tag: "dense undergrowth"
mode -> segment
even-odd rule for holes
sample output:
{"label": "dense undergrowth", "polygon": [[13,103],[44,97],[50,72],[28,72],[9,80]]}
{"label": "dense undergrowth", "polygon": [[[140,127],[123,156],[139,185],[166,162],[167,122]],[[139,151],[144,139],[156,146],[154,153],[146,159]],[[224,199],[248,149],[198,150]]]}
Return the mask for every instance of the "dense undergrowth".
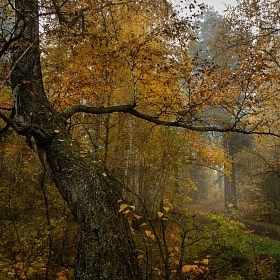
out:
{"label": "dense undergrowth", "polygon": [[141,221],[141,217],[136,215],[128,206],[124,212],[133,220],[134,229],[133,229],[138,251],[138,257],[145,275],[144,279],[237,279],[272,279],[278,279],[278,274],[280,271],[280,242],[269,239],[265,237],[255,235],[252,231],[246,229],[243,223],[238,221],[231,216],[217,215],[210,213],[204,213],[193,211],[173,209],[169,205],[164,207],[161,203],[161,207],[157,214],[157,218],[153,219],[148,219],[148,222],[139,223],[135,228],[135,218]]}
{"label": "dense undergrowth", "polygon": [[[187,209],[169,200],[164,200],[158,203],[158,210],[151,213],[147,211],[145,217],[140,215],[133,205],[129,205],[122,201],[119,202],[120,215],[125,215],[130,223],[136,245],[139,263],[143,271],[143,279],[147,280],[160,279],[166,280],[209,279],[225,280],[236,279],[269,280],[279,279],[280,265],[280,242],[256,235],[245,227],[235,215],[214,214],[210,212],[191,210],[187,203]],[[0,226],[0,279],[7,280],[33,280],[50,279],[67,280],[73,279],[73,270],[75,262],[76,227],[75,222],[66,204],[40,166],[31,163],[35,161],[34,154],[20,141],[11,137],[9,143],[16,141],[23,146],[21,154],[12,149],[3,149],[4,154],[12,168],[7,168],[4,161],[1,167],[0,214],[1,219]]]}

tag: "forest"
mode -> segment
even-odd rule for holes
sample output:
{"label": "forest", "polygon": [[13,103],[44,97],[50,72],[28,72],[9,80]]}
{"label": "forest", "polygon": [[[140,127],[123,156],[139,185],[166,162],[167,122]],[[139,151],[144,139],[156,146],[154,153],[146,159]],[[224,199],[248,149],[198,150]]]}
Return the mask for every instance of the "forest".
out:
{"label": "forest", "polygon": [[212,7],[189,0],[0,0],[0,279],[7,280],[200,280],[280,280],[280,131],[280,0],[237,0],[237,6],[228,6],[222,15]]}

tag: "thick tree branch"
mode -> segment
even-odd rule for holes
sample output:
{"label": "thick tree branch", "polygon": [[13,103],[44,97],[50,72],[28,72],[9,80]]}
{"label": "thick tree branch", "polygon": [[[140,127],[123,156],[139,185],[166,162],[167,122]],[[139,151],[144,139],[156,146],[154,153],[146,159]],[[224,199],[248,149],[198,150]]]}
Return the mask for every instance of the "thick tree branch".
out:
{"label": "thick tree branch", "polygon": [[202,132],[207,132],[214,131],[223,133],[224,132],[236,132],[244,134],[270,135],[276,137],[280,137],[280,135],[275,133],[271,131],[260,131],[256,130],[257,126],[245,129],[246,128],[240,128],[236,127],[236,123],[229,125],[225,126],[205,125],[195,125],[187,123],[183,121],[168,121],[162,120],[157,117],[154,117],[140,112],[135,109],[136,105],[135,104],[131,105],[125,105],[105,107],[93,107],[81,105],[74,106],[67,111],[60,115],[66,120],[74,115],[79,112],[81,113],[98,114],[107,114],[117,112],[121,112],[130,114],[136,117],[158,125],[170,127],[174,127],[183,128],[190,130]]}
{"label": "thick tree branch", "polygon": [[62,118],[63,118],[66,120],[73,116],[75,114],[79,112],[94,114],[107,114],[116,112],[120,112],[127,113],[136,106],[134,105],[124,105],[105,107],[95,107],[80,105],[78,105],[71,108],[67,111],[61,114]]}
{"label": "thick tree branch", "polygon": [[18,127],[13,120],[4,114],[0,112],[0,117],[6,124],[15,129],[16,133],[18,129]]}
{"label": "thick tree branch", "polygon": [[25,136],[36,136],[43,142],[47,141],[53,135],[57,133],[53,132],[50,132],[45,130],[45,129],[38,125],[34,124],[28,124],[20,123],[15,121],[11,118],[0,112],[0,117],[6,124],[6,126],[2,129],[7,131],[8,127],[12,127],[16,132],[17,134]]}
{"label": "thick tree branch", "polygon": [[[15,113],[14,107],[12,108],[10,108],[0,107],[1,110],[10,111],[11,111],[10,117],[9,118],[10,120],[14,117]],[[6,125],[2,128],[0,128],[0,135],[1,135],[7,132],[10,127],[10,123],[9,125],[6,121]]]}
{"label": "thick tree branch", "polygon": [[0,135],[2,135],[7,132],[10,126],[7,124],[2,128],[0,128]]}

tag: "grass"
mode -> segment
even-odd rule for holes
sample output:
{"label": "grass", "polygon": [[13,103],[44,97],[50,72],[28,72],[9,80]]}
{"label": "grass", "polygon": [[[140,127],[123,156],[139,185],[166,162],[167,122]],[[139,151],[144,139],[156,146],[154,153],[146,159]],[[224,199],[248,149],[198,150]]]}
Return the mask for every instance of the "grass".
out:
{"label": "grass", "polygon": [[274,267],[278,274],[280,273],[280,242],[275,240],[269,239],[268,238],[264,244],[263,243],[262,250],[268,255],[272,257],[274,262]]}
{"label": "grass", "polygon": [[255,250],[257,253],[271,255],[279,255],[280,258],[280,241],[274,240],[266,237],[262,237],[255,235],[254,235],[249,243],[250,245],[255,247]]}
{"label": "grass", "polygon": [[248,240],[246,241],[245,241],[250,249],[258,259],[266,259],[270,257],[273,259],[273,265],[275,270],[279,273],[280,273],[280,241],[274,240],[267,237],[263,237],[256,235],[253,234],[252,236],[248,236]]}

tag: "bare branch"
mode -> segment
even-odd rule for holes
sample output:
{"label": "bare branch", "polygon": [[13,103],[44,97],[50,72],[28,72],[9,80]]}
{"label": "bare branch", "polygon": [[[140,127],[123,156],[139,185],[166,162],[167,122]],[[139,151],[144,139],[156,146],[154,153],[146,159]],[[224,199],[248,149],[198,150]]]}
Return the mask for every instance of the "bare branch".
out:
{"label": "bare branch", "polygon": [[0,86],[0,91],[2,90],[6,83],[10,78],[10,77],[16,66],[19,62],[29,50],[33,45],[31,45],[33,44],[29,45],[26,49],[16,61],[12,67],[11,68],[9,72],[5,78],[2,82]]}
{"label": "bare branch", "polygon": [[[9,119],[11,119],[12,120],[15,115],[15,111],[14,107],[10,108],[2,107],[0,107],[1,110],[10,111],[11,111],[11,113]],[[1,135],[7,132],[10,127],[10,124],[9,123],[5,123],[7,124],[2,128],[0,128],[0,135]]]}
{"label": "bare branch", "polygon": [[277,59],[271,52],[272,51],[268,51],[264,49],[260,50],[262,51],[269,55],[273,61],[274,61],[278,68],[280,68],[280,63]]}
{"label": "bare branch", "polygon": [[17,9],[16,8],[14,5],[14,3],[13,3],[9,0],[8,1],[8,2],[10,6],[12,9],[13,10],[19,14],[22,15],[21,11],[20,11]]}
{"label": "bare branch", "polygon": [[184,128],[190,130],[202,132],[207,132],[214,131],[223,133],[224,132],[236,132],[244,134],[253,134],[266,135],[270,135],[278,137],[280,137],[280,135],[272,132],[270,131],[267,132],[263,131],[248,130],[241,128],[237,128],[236,125],[237,124],[225,126],[224,127],[220,126],[209,125],[209,126],[192,125],[188,123],[185,123],[181,121],[166,121],[155,118],[145,114],[141,113],[134,109],[129,109],[128,113],[138,118],[143,119],[149,122],[151,122],[157,125],[172,127]]}
{"label": "bare branch", "polygon": [[15,121],[11,118],[0,112],[0,117],[7,125],[1,130],[8,129],[8,127],[12,127],[15,131],[17,134],[27,136],[31,135],[32,136],[36,135],[42,142],[46,141],[56,132],[51,131],[51,132],[46,131],[45,129],[38,125],[34,124],[28,124],[20,123]]}
{"label": "bare branch", "polygon": [[4,114],[0,112],[0,118],[7,124],[12,127],[13,127],[16,131],[18,127],[17,126],[13,120]]}

